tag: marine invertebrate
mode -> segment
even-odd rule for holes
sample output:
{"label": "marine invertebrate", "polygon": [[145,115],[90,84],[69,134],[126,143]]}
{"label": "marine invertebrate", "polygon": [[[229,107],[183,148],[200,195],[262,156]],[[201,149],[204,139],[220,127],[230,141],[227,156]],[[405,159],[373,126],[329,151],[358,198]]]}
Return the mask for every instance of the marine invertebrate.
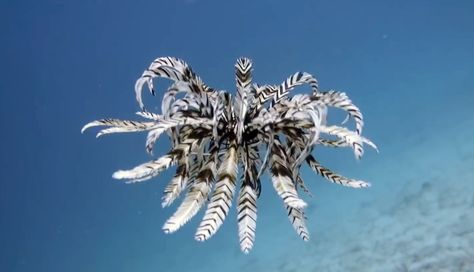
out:
{"label": "marine invertebrate", "polygon": [[[252,62],[246,58],[239,58],[235,66],[236,90],[235,98],[228,92],[214,89],[205,84],[184,61],[169,56],[155,59],[135,84],[136,98],[141,109],[137,114],[148,121],[134,121],[111,119],[101,119],[84,125],[82,131],[95,126],[106,126],[96,135],[124,132],[147,132],[146,151],[152,153],[155,142],[165,132],[171,140],[171,150],[157,159],[147,162],[129,170],[119,170],[112,175],[129,183],[141,182],[154,177],[172,165],[177,165],[175,175],[165,189],[162,206],[169,206],[181,193],[185,193],[182,203],[164,225],[163,230],[167,233],[174,232],[196,215],[209,199],[206,211],[195,235],[196,240],[203,241],[209,238],[220,228],[230,209],[235,191],[239,188],[237,204],[238,214],[238,228],[241,250],[246,253],[252,248],[255,237],[257,214],[257,200],[261,191],[261,177],[265,171],[269,172],[274,188],[283,201],[291,223],[298,234],[304,241],[309,239],[303,210],[307,204],[298,196],[298,188],[306,189],[299,170],[305,161],[315,172],[332,182],[355,188],[369,187],[368,183],[339,175],[321,165],[311,153],[316,144],[334,147],[352,147],[357,158],[362,156],[364,143],[376,148],[372,142],[361,136],[363,125],[362,113],[343,92],[332,91],[320,92],[317,80],[307,72],[297,72],[278,85],[258,85],[252,83]],[[146,110],[142,101],[142,91],[145,85],[154,94],[153,78],[166,78],[174,81],[164,94],[160,115]],[[355,122],[355,132],[343,127],[325,124],[328,106],[343,109]],[[311,94],[300,94],[289,97],[290,90],[302,85],[309,85]],[[182,98],[177,97],[177,93],[184,93]],[[334,136],[330,140],[322,135]],[[240,168],[241,178],[237,177]]]}

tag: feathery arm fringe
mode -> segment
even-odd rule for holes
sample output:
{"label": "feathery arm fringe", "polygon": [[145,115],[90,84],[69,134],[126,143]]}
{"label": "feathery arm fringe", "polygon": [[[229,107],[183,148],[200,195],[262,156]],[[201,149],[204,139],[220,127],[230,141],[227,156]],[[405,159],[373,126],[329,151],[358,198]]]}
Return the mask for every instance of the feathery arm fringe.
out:
{"label": "feathery arm fringe", "polygon": [[238,207],[238,221],[239,237],[241,249],[244,253],[248,253],[252,248],[255,237],[257,214],[257,195],[256,191],[252,186],[249,180],[250,178],[250,173],[245,173],[245,177],[240,189]]}
{"label": "feathery arm fringe", "polygon": [[326,168],[319,163],[312,155],[309,155],[306,159],[306,161],[312,170],[314,171],[325,178],[329,181],[335,183],[345,186],[355,188],[363,188],[370,187],[370,183],[368,183],[364,181],[347,178],[331,171],[330,169]]}
{"label": "feathery arm fringe", "polygon": [[163,227],[164,233],[171,233],[176,231],[193,217],[194,217],[204,204],[211,190],[215,175],[216,175],[215,158],[214,154],[218,149],[214,149],[208,159],[204,166],[198,174],[196,180],[187,193],[183,201],[171,218],[167,220]]}
{"label": "feathery arm fringe", "polygon": [[271,163],[272,182],[275,189],[286,205],[296,208],[304,208],[307,204],[302,200],[298,197],[297,193],[293,179],[292,180],[293,175],[287,163],[286,155],[279,140],[274,138],[274,143],[272,148]]}
{"label": "feathery arm fringe", "polygon": [[232,200],[236,185],[237,171],[237,149],[235,139],[229,144],[229,148],[224,160],[221,164],[218,171],[218,176],[214,191],[207,209],[202,221],[196,232],[195,239],[199,241],[204,241],[211,237],[219,229],[226,217],[232,204]]}

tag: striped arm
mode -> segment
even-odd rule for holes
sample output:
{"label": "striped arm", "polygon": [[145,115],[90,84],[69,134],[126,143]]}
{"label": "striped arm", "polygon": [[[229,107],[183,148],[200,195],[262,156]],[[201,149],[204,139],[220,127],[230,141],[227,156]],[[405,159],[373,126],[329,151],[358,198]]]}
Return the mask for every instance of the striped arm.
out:
{"label": "striped arm", "polygon": [[296,189],[295,184],[292,178],[293,176],[292,172],[288,165],[287,157],[281,143],[278,139],[274,139],[274,142],[272,146],[271,162],[271,166],[272,182],[275,189],[278,194],[282,199],[286,205],[296,208],[304,208],[307,204],[303,200],[299,198]]}
{"label": "striped arm", "polygon": [[364,142],[376,150],[378,150],[375,144],[369,140],[361,136],[354,132],[342,127],[336,126],[320,126],[320,132],[330,135],[335,136],[345,141],[348,145],[352,146],[355,155],[357,159],[361,158],[364,152],[363,147]]}
{"label": "striped arm", "polygon": [[278,86],[269,85],[265,85],[257,89],[257,94],[260,104],[264,104],[264,103],[269,100],[273,98],[274,102],[278,102],[288,95],[288,93],[296,87],[305,84],[309,84],[314,94],[319,92],[318,82],[311,74],[304,72],[298,72],[287,78],[283,83]]}
{"label": "striped arm", "polygon": [[187,193],[183,201],[174,214],[166,222],[163,227],[164,233],[172,233],[178,230],[182,226],[194,217],[201,208],[207,199],[212,187],[212,186],[216,172],[215,161],[215,153],[217,149],[211,153],[202,169],[198,173],[195,181]]}
{"label": "striped arm", "polygon": [[113,178],[118,179],[128,179],[127,183],[131,183],[140,182],[151,178],[159,174],[159,173],[173,165],[177,159],[176,154],[168,154],[158,159],[140,165],[130,170],[118,170],[113,174]]}
{"label": "striped arm", "polygon": [[236,72],[236,81],[237,91],[235,100],[236,122],[235,131],[238,145],[240,144],[244,128],[244,122],[248,107],[248,101],[250,93],[251,88],[252,76],[252,64],[250,60],[246,58],[239,58],[235,66]]}
{"label": "striped arm", "polygon": [[246,173],[240,189],[238,207],[238,229],[240,245],[241,249],[244,253],[248,253],[252,249],[255,238],[256,225],[257,215],[257,192],[253,187],[250,181],[252,173],[248,172],[252,170],[248,169],[250,170]]}
{"label": "striped arm", "polygon": [[313,95],[312,98],[320,101],[327,106],[339,108],[347,112],[349,117],[350,116],[355,120],[356,126],[356,134],[361,135],[364,123],[362,113],[358,107],[354,105],[347,95],[343,92],[340,92],[332,90],[327,92],[323,92]]}
{"label": "striped arm", "polygon": [[154,60],[149,67],[136,82],[135,87],[136,99],[141,109],[143,110],[144,106],[141,95],[144,85],[147,84],[150,91],[154,96],[155,91],[153,85],[153,78],[159,77],[162,78],[167,78],[176,82],[184,81],[190,84],[190,90],[195,93],[210,91],[211,89],[205,85],[202,81],[183,60],[171,57],[162,57]]}
{"label": "striped arm", "polygon": [[364,182],[364,181],[347,178],[338,174],[323,166],[311,155],[309,155],[306,159],[306,161],[312,170],[316,172],[318,174],[322,176],[332,183],[336,183],[345,186],[355,188],[363,188],[370,187],[370,183]]}
{"label": "striped arm", "polygon": [[151,130],[156,126],[157,122],[144,122],[127,120],[111,119],[102,119],[91,122],[87,124],[81,129],[81,133],[82,133],[89,128],[99,126],[106,126],[110,128],[100,130],[96,136],[97,138],[101,136],[106,134],[128,132],[137,132]]}
{"label": "striped arm", "polygon": [[175,175],[166,187],[164,191],[164,194],[162,198],[162,207],[166,207],[171,205],[179,196],[187,184],[188,178],[187,171],[188,173],[188,166],[186,158],[183,158],[179,163]]}
{"label": "striped arm", "polygon": [[309,232],[306,226],[304,212],[300,209],[292,207],[286,204],[286,208],[288,213],[288,217],[292,225],[296,232],[304,241],[308,241],[309,239]]}
{"label": "striped arm", "polygon": [[223,161],[220,166],[218,172],[218,177],[214,191],[202,221],[195,235],[195,239],[199,241],[204,241],[211,237],[219,229],[226,217],[232,204],[232,200],[236,185],[237,171],[237,147],[235,141],[232,141]]}

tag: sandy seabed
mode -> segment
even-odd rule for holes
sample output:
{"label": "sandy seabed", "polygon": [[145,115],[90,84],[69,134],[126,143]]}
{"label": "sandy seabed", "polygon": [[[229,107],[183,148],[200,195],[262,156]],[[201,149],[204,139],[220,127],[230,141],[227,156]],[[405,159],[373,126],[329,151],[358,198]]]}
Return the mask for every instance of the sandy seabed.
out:
{"label": "sandy seabed", "polygon": [[[474,271],[474,145],[472,141],[474,137],[474,120],[469,120],[458,125],[442,135],[424,138],[417,134],[407,138],[407,144],[411,146],[401,151],[399,156],[384,161],[364,173],[375,179],[385,179],[373,186],[386,186],[386,189],[378,190],[376,195],[369,201],[361,202],[352,218],[344,219],[343,224],[336,224],[312,234],[317,237],[309,242],[309,249],[302,253],[288,253],[275,258],[275,271],[298,271]],[[397,172],[397,176],[386,176]],[[307,217],[316,217],[315,213]]]}

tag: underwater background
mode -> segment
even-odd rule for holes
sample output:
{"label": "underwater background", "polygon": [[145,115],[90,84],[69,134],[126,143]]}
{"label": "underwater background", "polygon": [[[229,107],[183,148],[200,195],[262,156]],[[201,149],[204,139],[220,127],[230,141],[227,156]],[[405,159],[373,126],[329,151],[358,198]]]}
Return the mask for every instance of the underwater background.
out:
{"label": "underwater background", "polygon": [[[221,1],[213,0],[147,1],[15,1],[2,0],[0,4],[0,131],[0,271],[82,271],[386,271],[474,271],[474,1]],[[296,71],[306,71],[316,76],[323,90],[344,90],[365,115],[364,135],[375,142],[381,150],[379,154],[369,149],[361,161],[356,161],[350,150],[318,149],[313,153],[323,164],[343,175],[372,182],[369,189],[350,189],[329,183],[306,167],[301,170],[313,197],[303,196],[309,205],[306,212],[310,241],[305,243],[297,236],[287,218],[285,209],[266,176],[262,182],[262,194],[258,202],[258,215],[255,246],[248,256],[239,251],[235,206],[216,235],[204,243],[193,240],[202,212],[175,234],[165,235],[160,227],[178,206],[161,209],[162,191],[174,172],[170,170],[145,183],[128,185],[113,179],[110,174],[119,169],[127,169],[151,159],[144,149],[145,134],[120,134],[96,139],[91,132],[81,134],[80,129],[87,122],[105,117],[140,119],[134,113],[139,110],[133,90],[135,81],[154,59],[160,56],[174,56],[184,59],[210,86],[234,92],[234,61],[242,55],[253,59],[255,82],[277,84]],[[146,93],[145,102],[151,110],[159,111],[161,100]],[[167,139],[161,139],[154,154],[162,154],[169,148]],[[166,79],[155,82],[158,90],[168,87]],[[336,115],[332,122],[340,122],[344,117]]]}

